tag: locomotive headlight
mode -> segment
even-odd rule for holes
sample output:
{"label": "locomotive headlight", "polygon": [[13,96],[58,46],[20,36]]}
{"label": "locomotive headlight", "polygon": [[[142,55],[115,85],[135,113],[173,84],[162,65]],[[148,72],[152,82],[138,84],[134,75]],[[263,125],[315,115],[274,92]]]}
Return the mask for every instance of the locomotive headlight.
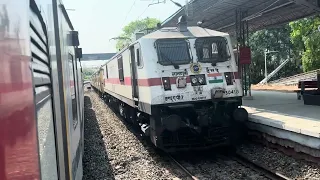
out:
{"label": "locomotive headlight", "polygon": [[194,75],[192,78],[191,76],[191,80],[192,84],[197,84],[198,80]]}
{"label": "locomotive headlight", "polygon": [[190,77],[192,86],[206,85],[206,81],[205,76],[204,74],[201,74],[197,75],[191,75]]}
{"label": "locomotive headlight", "polygon": [[171,89],[171,85],[170,78],[168,77],[162,77],[162,81],[163,87],[165,91],[170,91]]}
{"label": "locomotive headlight", "polygon": [[198,79],[198,81],[200,84],[204,84],[205,80],[203,76],[199,76]]}

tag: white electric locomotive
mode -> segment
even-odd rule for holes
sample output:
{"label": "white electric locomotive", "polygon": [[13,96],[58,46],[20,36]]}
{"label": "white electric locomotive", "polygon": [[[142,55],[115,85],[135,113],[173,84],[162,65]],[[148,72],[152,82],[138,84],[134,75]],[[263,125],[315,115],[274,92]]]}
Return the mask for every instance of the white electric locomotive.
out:
{"label": "white electric locomotive", "polygon": [[188,27],[184,15],[179,20],[178,27],[166,28],[160,28],[156,31],[139,37],[130,45],[119,52],[109,61],[101,67],[99,72],[94,75],[92,84],[103,96],[111,107],[119,110],[121,116],[140,126],[145,135],[150,136],[152,142],[158,147],[168,151],[195,148],[202,148],[225,145],[229,145],[236,134],[237,125],[247,119],[248,114],[242,107],[242,87],[238,72],[238,69],[232,49],[230,38],[228,34],[200,27]]}

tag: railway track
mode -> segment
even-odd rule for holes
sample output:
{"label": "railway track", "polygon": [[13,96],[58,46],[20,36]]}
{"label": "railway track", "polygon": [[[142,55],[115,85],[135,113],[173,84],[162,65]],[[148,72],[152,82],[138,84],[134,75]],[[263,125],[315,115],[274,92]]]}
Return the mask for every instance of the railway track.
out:
{"label": "railway track", "polygon": [[[271,170],[266,167],[264,167],[258,163],[254,162],[251,161],[241,154],[237,153],[234,153],[233,151],[227,155],[223,155],[218,153],[213,153],[216,158],[218,158],[223,161],[224,160],[232,160],[256,172],[257,173],[262,175],[268,179],[275,180],[291,180],[291,178],[289,178],[281,174],[282,173],[275,172]],[[154,149],[156,153],[162,154],[162,156],[166,156],[169,159],[180,169],[181,169],[188,178],[194,180],[200,180],[202,179],[197,177],[176,159],[171,155],[170,154],[165,152],[158,149]],[[141,135],[132,124],[129,123],[125,120],[118,114],[117,113],[118,118],[122,120],[130,130],[131,132],[137,136]],[[148,140],[147,143],[149,146],[153,146],[152,145]],[[213,155],[210,152],[211,156]],[[113,111],[115,110],[111,108]],[[210,154],[209,157],[210,159]]]}
{"label": "railway track", "polygon": [[193,180],[198,180],[200,179],[195,176],[186,168],[174,158],[169,154],[166,155],[170,158],[168,159],[170,159],[184,172],[185,172],[186,175]]}
{"label": "railway track", "polygon": [[243,155],[239,153],[236,153],[233,157],[232,155],[233,160],[234,160],[243,165],[257,172],[258,173],[260,173],[267,178],[273,180],[290,180],[292,179],[285,176],[278,172],[273,171],[268,168],[263,166],[260,164],[256,162],[254,162],[248,159]]}
{"label": "railway track", "polygon": [[[219,154],[220,155],[215,154],[215,157],[219,160],[225,161],[230,160],[236,161],[238,163],[248,168],[249,168],[259,174],[260,174],[268,179],[273,180],[291,180],[291,178],[289,178],[281,174],[282,173],[275,172],[266,167],[263,166],[258,163],[251,161],[241,154],[237,153],[230,155],[227,156]],[[177,160],[172,156],[169,154],[167,154],[168,158],[172,160],[176,165],[178,167],[186,174],[186,176],[193,180],[201,180],[201,179],[197,177],[183,165]]]}

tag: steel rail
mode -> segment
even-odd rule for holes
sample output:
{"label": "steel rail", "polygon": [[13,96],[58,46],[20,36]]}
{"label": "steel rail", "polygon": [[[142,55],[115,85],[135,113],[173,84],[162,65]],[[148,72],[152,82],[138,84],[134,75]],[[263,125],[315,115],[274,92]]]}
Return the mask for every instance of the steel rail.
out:
{"label": "steel rail", "polygon": [[274,180],[292,180],[291,178],[287,177],[284,175],[278,172],[272,170],[256,162],[254,162],[250,160],[240,153],[238,152],[237,151],[233,157],[234,160],[243,165],[248,167],[249,168],[254,170],[254,171],[262,173],[263,175],[269,179]]}
{"label": "steel rail", "polygon": [[195,176],[186,168],[175,159],[169,154],[166,155],[182,170],[192,179],[194,180],[198,180],[200,179]]}

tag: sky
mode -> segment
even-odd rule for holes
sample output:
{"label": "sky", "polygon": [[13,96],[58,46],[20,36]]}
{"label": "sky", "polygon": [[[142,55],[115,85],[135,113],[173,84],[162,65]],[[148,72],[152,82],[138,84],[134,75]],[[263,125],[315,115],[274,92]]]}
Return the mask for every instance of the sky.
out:
{"label": "sky", "polygon": [[[149,4],[157,2],[159,1],[157,0],[63,0],[65,7],[74,26],[75,30],[79,31],[80,45],[83,49],[83,53],[109,53],[116,52],[116,40],[109,40],[120,35],[123,27],[132,21],[148,17],[153,18],[157,18],[161,21],[166,19],[180,8],[178,7],[168,0],[166,0],[166,3],[162,3],[148,7]],[[174,0],[182,5],[185,5],[186,0]],[[159,0],[161,2],[165,0]]]}

